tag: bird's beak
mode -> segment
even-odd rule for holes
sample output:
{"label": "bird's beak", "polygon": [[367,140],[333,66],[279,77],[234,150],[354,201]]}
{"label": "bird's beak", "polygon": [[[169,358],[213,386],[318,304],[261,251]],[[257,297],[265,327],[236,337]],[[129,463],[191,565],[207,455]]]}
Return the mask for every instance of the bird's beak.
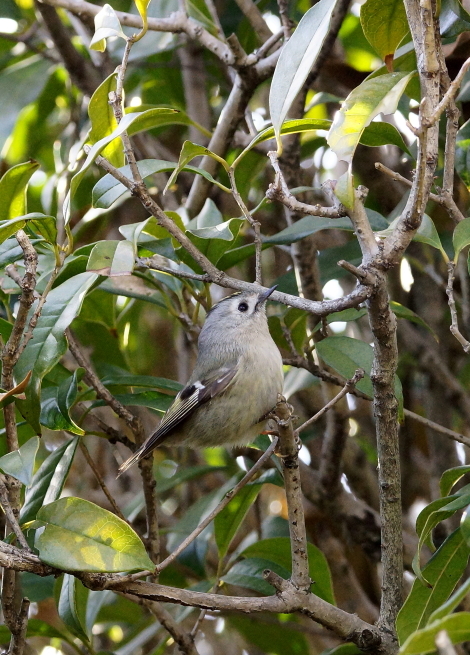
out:
{"label": "bird's beak", "polygon": [[274,285],[274,286],[270,288],[266,291],[261,294],[260,295],[258,300],[256,304],[256,309],[257,309],[264,304],[272,293],[274,292],[278,285]]}

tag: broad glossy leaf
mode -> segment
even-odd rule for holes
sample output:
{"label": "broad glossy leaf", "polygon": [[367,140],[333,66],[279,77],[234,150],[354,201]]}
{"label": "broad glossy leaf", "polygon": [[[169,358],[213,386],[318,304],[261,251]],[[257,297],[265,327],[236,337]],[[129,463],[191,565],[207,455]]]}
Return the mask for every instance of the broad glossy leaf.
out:
{"label": "broad glossy leaf", "polygon": [[381,113],[390,114],[395,112],[399,101],[414,73],[397,72],[383,75],[373,78],[369,78],[353,90],[343,103],[340,111],[336,113],[334,120],[327,137],[327,141],[330,147],[339,159],[348,163],[348,171],[338,179],[335,194],[347,207],[352,207],[354,202],[351,165],[353,156],[365,128]]}
{"label": "broad glossy leaf", "polygon": [[470,613],[466,612],[460,612],[443,618],[431,624],[410,636],[400,649],[397,655],[424,655],[428,653],[434,653],[436,649],[435,641],[437,634],[443,630],[447,632],[452,644],[458,644],[470,640]]}
{"label": "broad glossy leaf", "polygon": [[[331,125],[331,121],[327,119],[297,119],[293,120],[286,120],[282,125],[280,132],[281,135],[307,132],[320,129],[321,130],[328,130]],[[242,158],[253,148],[260,143],[275,138],[275,131],[274,127],[267,127],[257,134],[248,145],[240,154],[233,163],[231,167],[235,168]]]}
{"label": "broad glossy leaf", "polygon": [[146,553],[145,548],[138,536],[125,522],[110,512],[88,501],[79,498],[67,497],[46,505],[38,512],[37,519],[45,528],[37,538],[36,543],[41,560],[53,566],[67,570],[105,572],[113,572],[152,569],[154,565]]}
{"label": "broad glossy leaf", "polygon": [[442,0],[439,18],[441,36],[447,39],[455,37],[462,33],[470,30],[470,16],[466,10],[458,0]]}
{"label": "broad glossy leaf", "polygon": [[17,450],[9,453],[0,458],[0,470],[14,477],[27,486],[31,483],[32,479],[35,459],[39,446],[39,437],[33,437]]}
{"label": "broad glossy leaf", "polygon": [[143,25],[142,33],[138,34],[140,39],[147,30],[148,21],[147,20],[147,12],[148,6],[151,0],[134,0],[135,4],[140,15],[142,19]]}
{"label": "broad glossy leaf", "polygon": [[430,624],[452,613],[454,609],[456,609],[464,599],[470,592],[470,578],[468,578],[447,601],[433,612],[430,616],[428,622]]}
{"label": "broad glossy leaf", "polygon": [[237,531],[253,503],[256,499],[261,489],[263,483],[244,486],[234,497],[230,502],[215,518],[214,523],[215,540],[218,549],[219,559],[223,560]]}
{"label": "broad glossy leaf", "polygon": [[95,33],[90,43],[90,49],[95,50],[100,52],[104,52],[106,48],[106,38],[113,37],[119,37],[126,40],[126,36],[122,31],[118,17],[114,10],[109,4],[105,4],[94,19],[95,29]]}
{"label": "broad glossy leaf", "polygon": [[[189,238],[197,247],[213,264],[217,265],[220,259],[223,255],[230,247],[236,238],[245,219],[233,218],[225,222],[215,226],[198,229],[192,229],[187,231]],[[180,258],[195,270],[200,271],[200,267],[194,263],[191,257],[186,255],[182,248],[179,252]]]}
{"label": "broad glossy leaf", "polygon": [[[291,550],[290,539],[287,537],[275,537],[256,542],[244,550],[241,554],[242,557],[251,558],[259,557],[268,560],[285,569],[290,576],[291,566]],[[320,550],[312,544],[308,542],[307,547],[308,551],[309,573],[313,583],[310,591],[331,604],[336,604],[334,596],[330,571],[326,558]]]}
{"label": "broad glossy leaf", "polygon": [[[127,191],[126,187],[119,182],[111,175],[107,174],[95,185],[92,192],[93,204],[94,207],[107,209]],[[138,167],[141,174],[144,179],[155,173],[174,171],[177,167],[176,163],[163,160],[149,159],[138,161]],[[227,192],[231,191],[216,180],[208,173],[202,169],[191,166],[185,166],[182,170],[200,175],[204,177],[210,182]],[[123,166],[118,170],[128,178],[131,179],[131,172],[129,166]]]}
{"label": "broad glossy leaf", "polygon": [[[116,91],[117,77],[117,73],[115,71],[105,79],[92,95],[88,108],[88,112],[91,123],[91,129],[86,140],[92,145],[113,132],[118,126],[113,109],[109,101],[109,94]],[[123,167],[125,162],[122,142],[115,140],[105,147],[101,154],[116,168]],[[101,13],[110,5],[106,5],[100,13]]]}
{"label": "broad glossy leaf", "polygon": [[36,230],[43,220],[47,222],[46,230],[49,235],[53,223],[55,227],[55,218],[51,216],[47,216],[41,213],[31,213],[29,214],[23,214],[7,220],[0,222],[0,242],[2,242],[9,238],[19,230],[24,228],[30,220],[31,221]]}
{"label": "broad glossy leaf", "polygon": [[264,595],[273,595],[275,592],[274,588],[267,582],[263,579],[263,571],[267,569],[271,570],[287,580],[290,575],[290,569],[287,569],[267,558],[255,557],[249,557],[234,564],[226,574],[220,579],[225,583],[250,589]]}
{"label": "broad glossy leaf", "polygon": [[59,616],[70,631],[82,641],[86,644],[89,644],[89,638],[86,629],[86,604],[89,591],[82,584],[78,579],[71,575],[66,573],[64,575],[57,607]]}
{"label": "broad glossy leaf", "polygon": [[428,544],[432,548],[431,532],[440,522],[452,516],[458,511],[465,508],[470,502],[470,498],[469,489],[467,488],[466,493],[462,490],[452,496],[442,499],[438,499],[429,504],[420,514],[417,519],[416,528],[419,538],[417,550],[412,562],[412,567],[414,572],[420,581],[424,584],[432,582],[426,579],[424,571],[421,570],[420,561],[421,550],[424,544]]}
{"label": "broad glossy leaf", "polygon": [[181,471],[177,471],[174,475],[169,478],[157,475],[162,468],[158,464],[156,476],[157,481],[156,492],[159,493],[163,493],[173,488],[186,481],[200,477],[208,473],[213,473],[224,469],[226,467],[218,466],[202,465],[198,466],[188,467],[184,466]]}
{"label": "broad glossy leaf", "polygon": [[90,255],[87,266],[87,270],[92,271],[103,276],[126,276],[131,275],[135,264],[135,252],[134,245],[131,241],[125,240],[107,240],[96,243]]}
{"label": "broad glossy leaf", "polygon": [[275,132],[279,152],[283,151],[280,135],[282,125],[293,102],[305,81],[320,52],[329,29],[332,13],[335,6],[335,0],[321,0],[306,12],[290,39],[284,46],[275,69],[270,89],[269,103],[271,118]]}
{"label": "broad glossy leaf", "polygon": [[75,402],[78,394],[78,382],[83,377],[84,369],[78,368],[74,372],[69,378],[65,380],[57,387],[47,387],[43,392],[42,397],[40,423],[52,430],[65,430],[78,435],[84,435],[85,431],[74,422],[70,415],[70,410]]}
{"label": "broad glossy leaf", "polygon": [[390,144],[398,147],[410,156],[412,156],[400,133],[394,125],[384,122],[376,122],[374,121],[365,128],[360,139],[361,144],[371,147],[377,147]]}
{"label": "broad glossy leaf", "polygon": [[20,511],[20,523],[26,523],[35,519],[38,511],[44,503],[49,503],[57,499],[60,495],[71,465],[78,443],[78,438],[74,438],[58,448],[49,455],[34,475],[32,481],[31,485],[26,491],[24,504]]}
{"label": "broad glossy leaf", "polygon": [[[162,413],[166,412],[173,401],[173,397],[154,391],[147,390],[142,392],[125,394],[114,394],[116,398],[124,405],[129,406],[141,406],[150,408]],[[106,402],[99,400],[93,403],[93,407],[100,406],[104,406]]]}
{"label": "broad glossy leaf", "polygon": [[11,403],[14,399],[14,397],[20,398],[24,398],[24,392],[28,384],[31,377],[31,372],[29,372],[23,380],[13,388],[6,392],[0,393],[0,409]]}
{"label": "broad glossy leaf", "polygon": [[374,354],[373,349],[369,344],[359,340],[344,336],[330,336],[316,344],[317,351],[320,357],[330,366],[347,379],[353,377],[356,369],[361,368],[365,371],[365,377],[356,385],[358,389],[373,398],[373,388],[370,376]]}
{"label": "broad glossy leaf", "polygon": [[[421,224],[413,239],[414,240],[431,246],[437,249],[442,253],[445,260],[447,261],[447,256],[443,247],[437,230],[431,218],[426,214],[424,213]],[[378,236],[385,237],[393,233],[395,227],[401,218],[397,217],[386,229],[378,232]]]}
{"label": "broad glossy leaf", "polygon": [[414,312],[408,308],[394,301],[390,301],[390,307],[394,313],[398,318],[409,320],[409,321],[421,326],[430,332],[438,342],[438,337],[432,328],[420,317]]}
{"label": "broad glossy leaf", "polygon": [[[42,379],[54,366],[67,349],[67,343],[64,332],[78,314],[85,296],[96,281],[98,276],[90,271],[76,275],[50,291],[33,335],[27,346],[20,357],[15,369],[15,375],[21,379],[27,372],[32,371],[32,377],[26,393],[27,401],[18,401],[20,410],[27,419],[34,427],[39,428],[40,405],[40,395]],[[35,309],[34,303],[31,312]]]}
{"label": "broad glossy leaf", "polygon": [[28,162],[22,163],[12,167],[4,174],[0,180],[0,197],[2,200],[0,204],[0,221],[7,221],[26,214],[26,191],[28,183],[33,173],[39,168],[39,164],[35,161],[31,160]]}
{"label": "broad glossy leaf", "polygon": [[118,126],[110,135],[106,136],[95,143],[89,151],[87,157],[80,170],[72,179],[70,189],[64,202],[64,216],[67,223],[70,218],[71,202],[85,174],[95,160],[97,156],[101,154],[106,146],[126,132],[131,136],[140,132],[156,127],[167,125],[173,123],[172,117],[177,114],[177,110],[166,108],[156,108],[141,112],[137,112],[124,115]]}
{"label": "broad glossy leaf", "polygon": [[453,244],[455,251],[454,260],[456,264],[460,253],[463,248],[470,244],[470,217],[466,217],[463,221],[459,222],[455,228],[453,235]]}
{"label": "broad glossy leaf", "polygon": [[414,581],[411,591],[397,617],[397,632],[401,645],[416,630],[422,628],[426,625],[431,614],[447,600],[463,573],[466,567],[470,551],[463,538],[460,529],[456,529],[445,541],[423,569],[423,574],[432,586],[424,585],[418,578]]}
{"label": "broad glossy leaf", "polygon": [[164,194],[174,183],[178,175],[191,160],[199,156],[208,156],[214,159],[222,165],[227,171],[229,167],[223,158],[209,150],[208,148],[195,144],[187,140],[183,144],[180,154],[178,165],[171,175],[163,192]]}
{"label": "broad glossy leaf", "polygon": [[371,45],[383,60],[389,55],[393,55],[399,44],[409,31],[407,18],[403,0],[367,0],[361,7],[360,16],[364,34]]}
{"label": "broad glossy leaf", "polygon": [[100,289],[106,292],[121,296],[133,298],[154,304],[167,310],[167,306],[160,291],[153,288],[145,287],[140,280],[136,281],[133,277],[125,278],[108,278],[100,284]]}
{"label": "broad glossy leaf", "polygon": [[442,497],[448,496],[450,493],[454,485],[466,474],[470,472],[470,466],[461,466],[446,470],[442,475],[440,481],[440,492]]}

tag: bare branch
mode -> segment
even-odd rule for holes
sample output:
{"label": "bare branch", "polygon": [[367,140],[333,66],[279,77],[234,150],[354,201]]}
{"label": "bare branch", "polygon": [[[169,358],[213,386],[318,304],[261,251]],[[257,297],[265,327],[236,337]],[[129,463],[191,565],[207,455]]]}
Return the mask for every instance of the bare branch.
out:
{"label": "bare branch", "polygon": [[156,601],[149,601],[145,600],[144,604],[156,618],[165,628],[173,638],[179,649],[184,655],[198,655],[192,636],[184,631],[162,604]]}
{"label": "bare branch", "polygon": [[442,114],[454,100],[457,95],[458,91],[466,73],[470,67],[470,57],[464,63],[456,77],[450,84],[448,89],[442,99],[434,110],[432,114],[424,119],[422,123],[423,127],[430,127],[436,123],[440,118]]}
{"label": "bare branch", "polygon": [[410,418],[425,425],[436,432],[443,434],[447,436],[453,440],[469,447],[470,447],[470,438],[463,435],[438,424],[431,420],[421,416],[405,408],[404,411],[405,416]]}
{"label": "bare branch", "polygon": [[292,408],[281,395],[274,411],[273,416],[277,423],[279,435],[279,446],[278,453],[281,458],[288,511],[288,516],[291,548],[292,570],[291,582],[294,587],[299,590],[309,592],[312,582],[309,575],[307,544],[306,532],[300,476],[298,453],[298,440],[292,426]]}
{"label": "bare branch", "polygon": [[23,655],[25,647],[26,634],[28,623],[28,617],[30,602],[28,598],[22,598],[20,609],[17,617],[16,628],[12,633],[8,653],[8,655]]}
{"label": "bare branch", "polygon": [[447,266],[448,268],[448,283],[446,291],[451,315],[451,323],[450,330],[451,332],[460,344],[467,355],[470,351],[470,342],[464,338],[459,329],[458,324],[458,319],[456,305],[454,296],[453,285],[455,278],[455,262],[448,262]]}
{"label": "bare branch", "polygon": [[10,504],[7,487],[5,483],[5,476],[0,474],[0,502],[9,524],[22,548],[31,551],[25,537],[19,525],[16,517]]}
{"label": "bare branch", "polygon": [[266,23],[256,4],[251,0],[236,0],[237,4],[252,26],[256,34],[260,37],[262,41],[266,41],[273,36],[272,32]]}
{"label": "bare branch", "polygon": [[303,423],[300,427],[295,430],[295,434],[297,435],[306,428],[318,420],[342,398],[348,393],[351,393],[356,384],[366,375],[362,369],[357,369],[354,376],[348,380],[342,390],[318,412],[312,417]]}

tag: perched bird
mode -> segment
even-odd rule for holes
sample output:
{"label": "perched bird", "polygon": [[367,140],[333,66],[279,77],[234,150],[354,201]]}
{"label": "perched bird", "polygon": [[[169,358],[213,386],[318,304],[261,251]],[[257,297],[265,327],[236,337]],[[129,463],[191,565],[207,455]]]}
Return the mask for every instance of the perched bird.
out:
{"label": "perched bird", "polygon": [[208,313],[198,339],[198,356],[194,371],[184,389],[180,391],[162,419],[158,428],[130,458],[120,466],[118,475],[143,458],[164,442],[198,448],[228,445],[232,446],[250,443],[266,426],[266,416],[275,406],[283,387],[282,357],[269,332],[265,308],[266,302],[276,286],[262,292],[240,292],[225,298],[215,305]]}

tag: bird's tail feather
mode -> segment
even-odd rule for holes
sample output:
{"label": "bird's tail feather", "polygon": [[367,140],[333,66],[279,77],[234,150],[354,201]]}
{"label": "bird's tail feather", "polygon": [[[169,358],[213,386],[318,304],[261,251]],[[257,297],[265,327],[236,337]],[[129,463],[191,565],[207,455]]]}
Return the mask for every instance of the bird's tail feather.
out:
{"label": "bird's tail feather", "polygon": [[150,436],[140,448],[128,459],[119,467],[117,477],[118,477],[125,472],[132,466],[139,461],[150,454],[157,446],[161,444],[164,439],[166,435],[160,435],[157,430],[154,434]]}

